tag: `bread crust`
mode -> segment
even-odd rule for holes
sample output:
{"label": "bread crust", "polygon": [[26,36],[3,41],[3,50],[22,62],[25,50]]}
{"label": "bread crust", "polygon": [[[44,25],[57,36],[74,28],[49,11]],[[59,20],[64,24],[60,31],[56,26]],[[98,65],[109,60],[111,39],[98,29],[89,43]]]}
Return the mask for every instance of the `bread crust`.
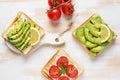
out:
{"label": "bread crust", "polygon": [[42,74],[49,80],[56,80],[54,79],[53,79],[50,77],[48,71],[49,73],[49,70],[50,66],[55,65],[57,60],[60,56],[66,56],[71,64],[75,65],[78,70],[79,73],[77,77],[70,80],[76,80],[83,72],[83,67],[75,62],[68,54],[67,52],[66,52],[62,49],[61,49],[57,51],[53,56],[47,63],[43,68],[41,71]]}
{"label": "bread crust", "polygon": [[[31,19],[30,17],[23,12],[19,11],[17,14],[17,15],[10,24],[7,28],[3,33],[2,36],[4,40],[8,42],[12,45],[14,44],[10,43],[6,36],[7,33],[12,26],[13,24],[14,26],[14,24],[22,15],[26,17],[24,18],[26,18],[32,23],[34,23],[38,28],[39,26],[41,37],[41,39],[44,35],[45,30]],[[26,49],[27,50],[22,51],[18,49],[18,48],[14,46],[14,47],[20,51],[23,55],[25,54],[29,54],[35,46],[31,46]]]}
{"label": "bread crust", "polygon": [[[77,39],[75,35],[76,31],[79,27],[82,27],[85,23],[86,25],[86,21],[87,22],[93,17],[99,16],[99,14],[94,14],[92,15],[83,23],[73,31],[72,35],[77,41],[85,50],[91,57],[93,57],[91,53],[87,47],[85,47],[87,46],[83,44],[79,41]],[[114,35],[113,40],[112,43],[116,38],[117,36],[113,30],[112,31],[114,32],[115,36]],[[102,19],[102,20],[104,23],[106,22]],[[99,54],[100,53],[97,53],[97,57]],[[111,43],[107,44],[110,45],[110,44]]]}

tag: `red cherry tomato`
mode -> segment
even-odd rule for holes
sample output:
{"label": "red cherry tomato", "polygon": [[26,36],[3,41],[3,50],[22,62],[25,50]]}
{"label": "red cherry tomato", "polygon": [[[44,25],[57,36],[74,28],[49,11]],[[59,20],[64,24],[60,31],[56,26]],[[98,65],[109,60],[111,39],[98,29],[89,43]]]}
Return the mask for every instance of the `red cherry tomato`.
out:
{"label": "red cherry tomato", "polygon": [[60,70],[61,69],[57,66],[54,65],[50,67],[49,71],[49,75],[53,78],[57,78],[61,75]]}
{"label": "red cherry tomato", "polygon": [[53,7],[54,6],[58,6],[56,5],[62,4],[62,0],[48,0],[48,2],[49,6]]}
{"label": "red cherry tomato", "polygon": [[54,21],[59,20],[61,16],[61,12],[59,8],[56,8],[52,10],[49,10],[47,16],[48,14],[49,19],[53,20]]}
{"label": "red cherry tomato", "polygon": [[71,64],[66,67],[67,69],[67,73],[66,73],[70,78],[74,78],[78,76],[78,71],[74,65]]}
{"label": "red cherry tomato", "polygon": [[68,16],[72,15],[74,11],[74,7],[72,2],[67,3],[62,5],[62,10],[65,15]]}
{"label": "red cherry tomato", "polygon": [[68,61],[67,57],[63,56],[61,56],[57,61],[57,63],[56,61],[57,66],[61,67],[64,66],[64,67],[68,65]]}
{"label": "red cherry tomato", "polygon": [[68,80],[70,79],[66,76],[61,76],[61,78],[60,76],[58,80]]}

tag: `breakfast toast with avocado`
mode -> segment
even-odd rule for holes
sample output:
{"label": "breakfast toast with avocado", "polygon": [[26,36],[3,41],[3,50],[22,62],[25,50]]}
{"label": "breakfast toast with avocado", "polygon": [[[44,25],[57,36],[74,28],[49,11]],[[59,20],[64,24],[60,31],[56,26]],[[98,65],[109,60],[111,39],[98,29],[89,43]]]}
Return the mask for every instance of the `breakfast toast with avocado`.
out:
{"label": "breakfast toast with avocado", "polygon": [[93,57],[97,56],[100,52],[102,52],[114,39],[115,41],[116,35],[109,27],[108,24],[106,24],[100,16],[101,15],[93,14],[92,16],[81,25],[76,29],[73,31],[73,37],[86,49],[90,56],[95,56]]}
{"label": "breakfast toast with avocado", "polygon": [[27,54],[31,52],[31,51],[39,42],[42,37],[43,37],[44,33],[44,29],[37,24],[28,16],[24,13],[22,12],[18,12],[18,13],[17,15],[13,21],[4,32],[2,35],[2,36],[4,39],[4,40],[8,42],[16,48],[23,54]]}

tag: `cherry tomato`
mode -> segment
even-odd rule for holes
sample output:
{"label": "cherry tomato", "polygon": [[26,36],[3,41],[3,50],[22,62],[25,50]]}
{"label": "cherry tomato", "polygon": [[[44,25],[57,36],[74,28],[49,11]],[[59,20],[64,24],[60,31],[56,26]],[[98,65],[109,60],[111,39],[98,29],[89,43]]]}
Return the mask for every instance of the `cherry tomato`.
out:
{"label": "cherry tomato", "polygon": [[49,6],[53,7],[54,6],[58,6],[56,5],[62,4],[62,0],[48,0],[48,2]]}
{"label": "cherry tomato", "polygon": [[66,76],[61,76],[61,78],[60,76],[58,80],[68,80],[70,79]]}
{"label": "cherry tomato", "polygon": [[62,5],[62,10],[65,15],[68,16],[72,15],[74,11],[74,7],[72,2],[67,3]]}
{"label": "cherry tomato", "polygon": [[49,75],[53,78],[57,78],[61,75],[60,70],[61,69],[57,66],[54,65],[50,67],[49,71]]}
{"label": "cherry tomato", "polygon": [[78,76],[78,71],[74,65],[71,64],[66,67],[67,68],[67,72],[66,73],[70,78],[74,78]]}
{"label": "cherry tomato", "polygon": [[54,21],[59,20],[61,16],[61,12],[59,8],[54,8],[56,9],[49,10],[47,16],[48,14],[49,19],[53,20]]}
{"label": "cherry tomato", "polygon": [[68,65],[68,61],[67,57],[63,56],[61,56],[57,61],[57,63],[56,61],[57,66],[61,67],[64,66],[64,67]]}

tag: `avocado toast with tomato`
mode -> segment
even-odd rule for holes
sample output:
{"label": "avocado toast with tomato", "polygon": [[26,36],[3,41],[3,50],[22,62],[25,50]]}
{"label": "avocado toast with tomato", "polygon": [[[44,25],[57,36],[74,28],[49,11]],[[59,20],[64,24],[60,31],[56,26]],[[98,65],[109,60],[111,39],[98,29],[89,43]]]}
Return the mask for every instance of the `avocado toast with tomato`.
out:
{"label": "avocado toast with tomato", "polygon": [[27,54],[31,52],[31,51],[39,42],[42,37],[43,37],[44,33],[44,29],[42,28],[37,24],[28,16],[24,13],[22,12],[18,12],[17,16],[15,18],[12,23],[11,23],[3,34],[2,36],[5,40],[6,41],[8,42],[16,48],[23,54]]}
{"label": "avocado toast with tomato", "polygon": [[81,65],[77,64],[68,54],[68,53],[61,49],[59,50],[58,50],[55,54],[47,63],[43,68],[42,71],[41,71],[44,76],[49,80],[77,80],[78,77],[83,73],[83,69]]}
{"label": "avocado toast with tomato", "polygon": [[109,28],[108,24],[106,24],[100,16],[101,15],[93,14],[92,16],[81,25],[76,29],[75,30],[73,33],[73,37],[86,49],[90,56],[94,56],[95,57],[101,52],[114,40],[115,40],[116,36],[116,34]]}

